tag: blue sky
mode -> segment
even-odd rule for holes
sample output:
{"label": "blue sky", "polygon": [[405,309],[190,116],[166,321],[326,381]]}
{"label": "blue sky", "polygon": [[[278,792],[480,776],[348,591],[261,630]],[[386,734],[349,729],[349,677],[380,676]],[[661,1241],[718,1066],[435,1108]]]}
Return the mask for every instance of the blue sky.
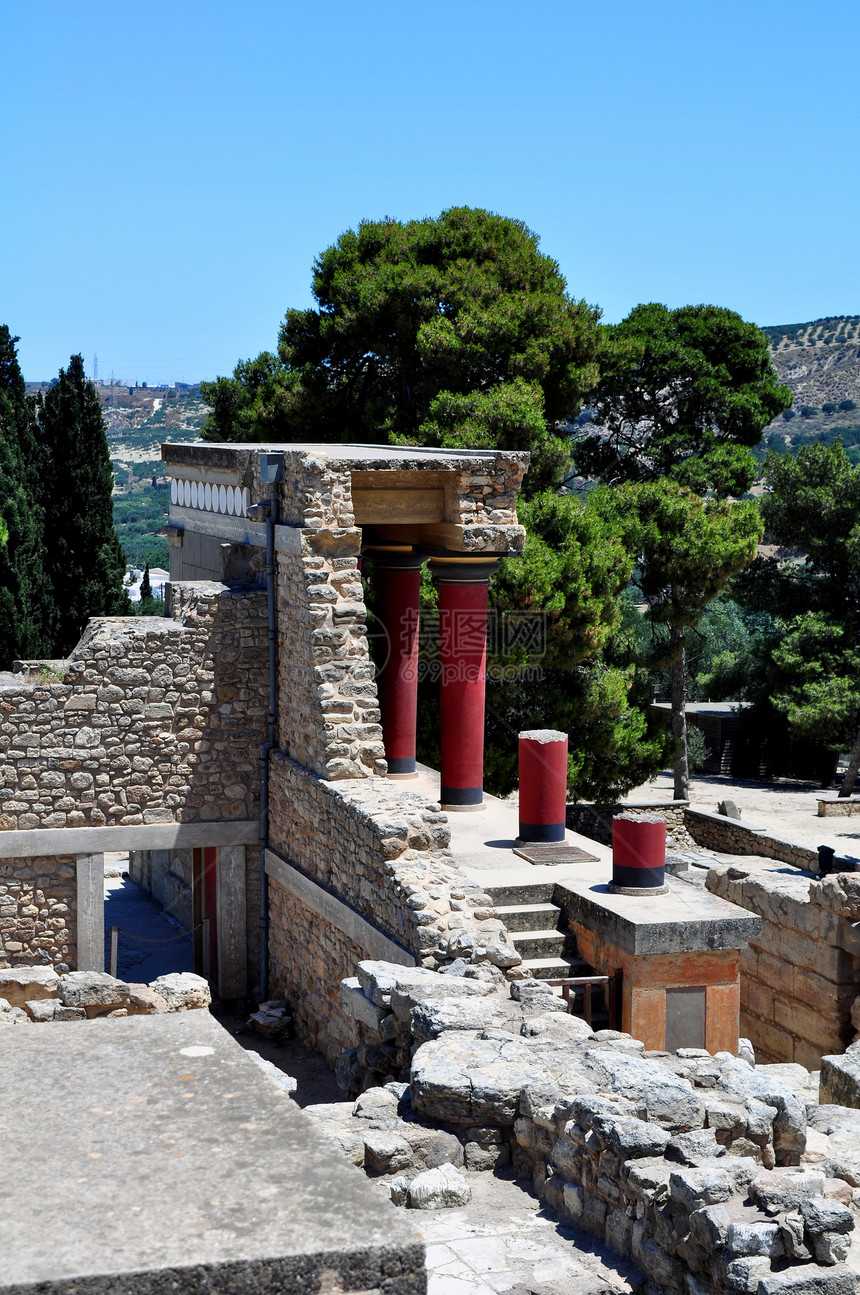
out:
{"label": "blue sky", "polygon": [[601,306],[608,321],[620,320],[639,301],[722,304],[763,325],[860,312],[857,212],[860,207],[856,62],[860,38],[860,4],[849,0],[518,0],[396,0],[303,0],[107,0],[0,3],[0,319],[20,335],[21,364],[27,379],[51,377],[78,350],[106,376],[151,382],[208,378],[273,345],[286,307],[309,305],[313,257],[363,217],[421,218],[453,205],[482,206],[526,221],[559,264],[573,294]]}

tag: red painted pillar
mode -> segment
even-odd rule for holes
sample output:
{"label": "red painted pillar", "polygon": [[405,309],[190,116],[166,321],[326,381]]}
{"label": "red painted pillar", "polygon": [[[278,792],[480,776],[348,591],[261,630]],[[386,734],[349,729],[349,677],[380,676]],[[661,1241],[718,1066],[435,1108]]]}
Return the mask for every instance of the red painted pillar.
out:
{"label": "red painted pillar", "polygon": [[377,599],[377,614],[386,635],[387,656],[376,677],[389,778],[402,778],[416,776],[416,743],[420,586],[420,569],[424,559],[406,548],[380,548],[368,550],[374,565],[374,580]]}
{"label": "red painted pillar", "polygon": [[565,834],[568,752],[568,735],[562,732],[546,729],[540,729],[519,733],[519,840],[531,842],[564,842]]}
{"label": "red painted pillar", "polygon": [[483,808],[483,762],[486,670],[488,580],[498,566],[496,560],[459,557],[431,558],[431,568],[439,589],[440,704],[441,772],[440,800],[444,809],[458,811],[477,810]]}
{"label": "red painted pillar", "polygon": [[656,813],[642,813],[637,815],[621,813],[613,817],[613,849],[612,880],[608,889],[616,893],[652,895],[664,893],[669,889],[665,882],[666,819]]}

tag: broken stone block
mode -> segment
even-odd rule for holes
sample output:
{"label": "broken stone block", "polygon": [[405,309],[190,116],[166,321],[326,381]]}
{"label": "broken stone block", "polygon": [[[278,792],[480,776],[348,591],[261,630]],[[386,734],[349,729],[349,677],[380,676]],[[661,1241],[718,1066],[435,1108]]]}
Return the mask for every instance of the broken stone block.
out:
{"label": "broken stone block", "polygon": [[451,1165],[447,1164],[435,1168],[429,1169],[415,1177],[409,1185],[407,1196],[409,1208],[424,1210],[458,1207],[466,1204],[471,1198],[471,1190],[462,1174]]}
{"label": "broken stone block", "polygon": [[385,1087],[375,1087],[367,1090],[355,1101],[352,1107],[352,1115],[357,1118],[366,1119],[376,1119],[382,1116],[397,1116],[399,1101],[397,1095]]}
{"label": "broken stone block", "polygon": [[666,1148],[669,1135],[659,1125],[648,1123],[632,1117],[607,1116],[601,1115],[594,1118],[592,1128],[602,1144],[616,1156],[624,1160],[655,1156],[663,1154]]}
{"label": "broken stone block", "polygon": [[365,1150],[364,1162],[367,1169],[381,1175],[400,1172],[411,1167],[411,1151],[408,1143],[396,1133],[388,1130],[369,1129],[362,1134]]}
{"label": "broken stone block", "polygon": [[800,1213],[803,1218],[806,1229],[811,1235],[816,1236],[826,1232],[847,1233],[853,1230],[855,1226],[853,1213],[846,1205],[824,1198],[813,1198],[801,1202]]}
{"label": "broken stone block", "polygon": [[56,1008],[56,1001],[52,999],[39,999],[37,1000],[28,1000],[24,1005],[24,1009],[32,1021],[37,1022],[47,1022],[53,1020]]}
{"label": "broken stone block", "polygon": [[843,1055],[826,1055],[822,1057],[819,1086],[819,1100],[821,1104],[832,1104],[845,1107],[860,1108],[860,1043],[855,1043],[850,1045]]}
{"label": "broken stone block", "polygon": [[696,1211],[708,1206],[722,1203],[729,1200],[735,1192],[735,1180],[732,1174],[725,1168],[714,1166],[672,1171],[669,1176],[669,1189],[671,1197],[690,1211]]}
{"label": "broken stone block", "polygon": [[23,966],[0,969],[0,998],[5,999],[11,1007],[24,1008],[25,1002],[49,998],[56,1000],[58,992],[59,977],[53,967],[32,967]]}
{"label": "broken stone block", "polygon": [[817,1170],[806,1169],[794,1172],[786,1171],[765,1171],[754,1177],[750,1185],[750,1194],[752,1199],[758,1202],[768,1215],[773,1215],[798,1210],[803,1202],[813,1197],[823,1196],[825,1175]]}
{"label": "broken stone block", "polygon": [[521,1032],[524,1037],[541,1038],[561,1043],[578,1042],[591,1038],[593,1034],[591,1027],[581,1018],[569,1015],[554,1008],[551,1011],[526,1018],[523,1022]]}
{"label": "broken stone block", "polygon": [[211,1004],[211,993],[207,981],[202,977],[190,972],[169,973],[158,978],[151,983],[150,988],[161,996],[167,1002],[167,1011],[172,1012],[208,1008]]}
{"label": "broken stone block", "polygon": [[69,973],[61,978],[58,985],[59,1000],[65,1006],[85,1010],[88,1018],[107,1015],[114,1010],[126,1007],[129,998],[126,983],[104,972],[81,971]]}
{"label": "broken stone block", "polygon": [[489,1031],[483,1036],[469,1032],[453,1031],[420,1046],[413,1059],[411,1074],[412,1105],[416,1113],[431,1119],[458,1124],[496,1123],[502,1126],[512,1126],[516,1117],[520,1092],[526,1085],[549,1079],[546,1068],[532,1050],[514,1038],[499,1031]]}
{"label": "broken stone block", "polygon": [[[501,1024],[503,1019],[503,1008],[501,1003],[487,1002],[485,998],[467,997],[455,999],[446,998],[419,1002],[412,1008],[410,1013],[411,1031],[415,1044],[419,1045],[437,1037],[447,1031],[458,1030],[477,1031],[492,1025]],[[476,982],[463,982],[469,984]]]}
{"label": "broken stone block", "polygon": [[291,1096],[297,1089],[298,1085],[296,1079],[282,1071],[271,1062],[264,1058],[250,1047],[246,1052],[249,1057],[257,1066],[280,1090]]}
{"label": "broken stone block", "polygon": [[756,1295],[856,1295],[857,1287],[857,1275],[852,1269],[842,1265],[824,1270],[807,1265],[799,1268],[792,1268],[763,1277],[756,1290]]}

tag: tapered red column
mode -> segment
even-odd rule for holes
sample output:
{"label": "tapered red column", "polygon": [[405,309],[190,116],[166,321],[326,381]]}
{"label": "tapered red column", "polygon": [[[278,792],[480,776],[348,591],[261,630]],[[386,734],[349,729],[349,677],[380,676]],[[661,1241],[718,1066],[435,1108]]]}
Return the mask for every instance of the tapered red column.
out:
{"label": "tapered red column", "polygon": [[378,618],[384,631],[385,642],[377,680],[384,744],[389,777],[414,777],[416,770],[416,739],[420,586],[420,569],[424,559],[408,549],[373,548],[368,552],[373,561]]}
{"label": "tapered red column", "polygon": [[498,562],[464,557],[431,559],[431,568],[439,589],[441,804],[445,810],[477,810],[483,808],[483,776],[488,582]]}

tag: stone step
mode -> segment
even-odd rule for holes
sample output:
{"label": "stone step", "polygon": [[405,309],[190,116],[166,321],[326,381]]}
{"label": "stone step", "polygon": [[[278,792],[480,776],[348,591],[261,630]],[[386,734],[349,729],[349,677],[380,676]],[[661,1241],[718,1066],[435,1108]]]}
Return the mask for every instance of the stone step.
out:
{"label": "stone step", "polygon": [[510,932],[510,939],[519,954],[525,958],[539,958],[557,957],[565,953],[570,955],[571,951],[565,947],[568,942],[565,934],[556,930],[527,930]]}
{"label": "stone step", "polygon": [[523,959],[522,968],[527,974],[535,978],[550,979],[583,976],[593,974],[593,969],[579,957],[562,953],[556,957],[529,957]]}
{"label": "stone step", "polygon": [[495,910],[499,918],[510,932],[537,930],[556,928],[561,916],[561,911],[556,905],[549,903],[495,905]]}
{"label": "stone step", "polygon": [[486,891],[490,896],[494,905],[529,905],[551,901],[554,889],[554,882],[543,883],[525,883],[521,885],[490,887],[486,887]]}

